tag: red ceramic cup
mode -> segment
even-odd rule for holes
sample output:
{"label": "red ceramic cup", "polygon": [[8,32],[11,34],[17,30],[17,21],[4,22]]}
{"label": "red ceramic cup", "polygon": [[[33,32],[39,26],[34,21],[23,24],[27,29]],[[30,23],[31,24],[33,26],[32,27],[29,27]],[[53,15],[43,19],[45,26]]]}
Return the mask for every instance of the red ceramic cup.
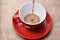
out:
{"label": "red ceramic cup", "polygon": [[25,21],[24,22],[24,18],[27,14],[32,13],[32,3],[27,3],[23,5],[19,8],[19,17],[22,22],[23,23],[24,23],[26,28],[28,28],[33,29],[41,26],[39,26],[42,22],[43,24],[44,19],[45,21],[46,15],[46,10],[45,9],[41,4],[37,3],[34,4],[34,12],[38,17],[39,15],[40,21],[40,22],[32,24]]}

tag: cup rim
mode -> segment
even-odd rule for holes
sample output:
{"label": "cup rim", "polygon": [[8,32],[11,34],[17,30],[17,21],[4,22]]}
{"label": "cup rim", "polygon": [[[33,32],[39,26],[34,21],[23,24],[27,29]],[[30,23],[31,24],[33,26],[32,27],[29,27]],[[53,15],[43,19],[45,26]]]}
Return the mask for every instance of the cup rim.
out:
{"label": "cup rim", "polygon": [[[26,22],[22,19],[20,15],[21,13],[20,12],[21,8],[27,4],[33,3],[31,2],[26,2],[28,3],[24,3],[24,4],[20,6],[19,10],[19,14],[18,12],[20,20],[24,23],[28,25],[37,25],[41,23],[45,20],[46,17],[46,14],[44,19],[42,22],[35,23],[33,24]],[[44,8],[45,12],[45,15],[46,13],[46,11],[44,7],[39,3],[35,2],[36,4],[40,5]]]}

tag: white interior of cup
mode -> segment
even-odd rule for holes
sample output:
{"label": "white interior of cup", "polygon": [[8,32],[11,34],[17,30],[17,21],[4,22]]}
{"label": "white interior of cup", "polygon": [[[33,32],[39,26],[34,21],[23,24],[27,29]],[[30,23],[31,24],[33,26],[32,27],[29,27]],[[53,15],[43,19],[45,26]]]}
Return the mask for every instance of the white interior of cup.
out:
{"label": "white interior of cup", "polygon": [[46,10],[45,9],[41,4],[37,3],[34,4],[34,12],[38,17],[39,15],[40,21],[40,22],[33,24],[29,23],[25,21],[24,22],[24,18],[27,14],[32,13],[32,3],[27,3],[25,4],[19,8],[19,15],[21,20],[25,23],[31,25],[35,25],[40,23],[43,22],[46,17]]}

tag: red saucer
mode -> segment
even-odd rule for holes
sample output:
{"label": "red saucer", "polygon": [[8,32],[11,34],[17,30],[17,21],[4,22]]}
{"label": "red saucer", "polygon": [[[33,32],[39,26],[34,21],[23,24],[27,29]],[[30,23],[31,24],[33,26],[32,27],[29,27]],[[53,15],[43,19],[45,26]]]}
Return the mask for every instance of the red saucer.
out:
{"label": "red saucer", "polygon": [[52,20],[49,14],[48,13],[47,11],[47,16],[44,22],[42,24],[44,25],[39,26],[41,27],[35,30],[35,28],[33,31],[24,27],[25,25],[22,23],[21,22],[19,18],[20,17],[15,17],[18,16],[18,10],[13,17],[12,19],[13,21],[13,27],[17,34],[22,37],[28,39],[36,39],[41,38],[47,35],[50,31],[52,27]]}

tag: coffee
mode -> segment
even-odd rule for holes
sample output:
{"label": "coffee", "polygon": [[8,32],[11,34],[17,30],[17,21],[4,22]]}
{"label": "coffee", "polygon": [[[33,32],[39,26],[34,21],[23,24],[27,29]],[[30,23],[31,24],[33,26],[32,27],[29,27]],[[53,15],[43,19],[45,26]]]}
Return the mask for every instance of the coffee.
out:
{"label": "coffee", "polygon": [[40,18],[35,14],[32,14],[31,13],[27,14],[24,18],[24,22],[25,21],[32,24],[40,22]]}

